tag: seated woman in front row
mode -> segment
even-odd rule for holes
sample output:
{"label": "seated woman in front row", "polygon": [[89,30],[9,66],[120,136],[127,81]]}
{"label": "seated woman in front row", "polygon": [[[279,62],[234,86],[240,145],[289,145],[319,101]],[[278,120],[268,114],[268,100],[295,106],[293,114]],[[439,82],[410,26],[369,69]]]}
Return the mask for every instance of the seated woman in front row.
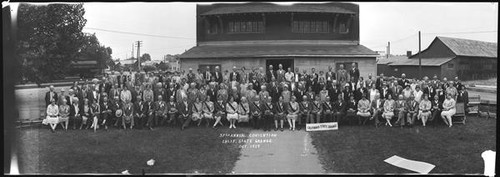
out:
{"label": "seated woman in front row", "polygon": [[419,107],[418,119],[421,120],[424,127],[426,126],[426,123],[431,114],[430,109],[431,111],[431,101],[429,101],[427,93],[423,95],[423,100],[420,102]]}
{"label": "seated woman in front row", "polygon": [[55,104],[55,100],[52,100],[50,104],[48,105],[46,113],[47,113],[46,119],[45,119],[41,122],[46,125],[50,125],[51,129],[51,130],[54,134],[55,130],[55,129],[59,122],[59,109],[57,105]]}
{"label": "seated woman in front row", "polygon": [[445,123],[450,127],[452,126],[452,117],[456,112],[456,103],[451,94],[446,94],[446,99],[443,103],[443,109],[441,113],[441,116]]}
{"label": "seated woman in front row", "polygon": [[235,124],[238,119],[238,115],[237,110],[238,104],[234,101],[234,97],[230,96],[229,99],[229,100],[226,106],[227,118],[230,123],[229,129],[230,128],[236,128],[235,125]]}
{"label": "seated woman in front row", "polygon": [[395,102],[392,98],[392,95],[390,94],[387,95],[387,99],[384,103],[383,108],[383,112],[382,117],[386,120],[386,124],[384,125],[388,125],[392,127],[391,120],[394,115]]}
{"label": "seated woman in front row", "polygon": [[[371,117],[371,113],[369,112],[370,108],[370,103],[368,99],[365,97],[367,97],[366,94],[363,94],[362,97],[362,99],[358,101],[358,111],[357,113],[358,119],[361,118],[365,119],[365,120]],[[361,122],[360,123],[361,125]]]}

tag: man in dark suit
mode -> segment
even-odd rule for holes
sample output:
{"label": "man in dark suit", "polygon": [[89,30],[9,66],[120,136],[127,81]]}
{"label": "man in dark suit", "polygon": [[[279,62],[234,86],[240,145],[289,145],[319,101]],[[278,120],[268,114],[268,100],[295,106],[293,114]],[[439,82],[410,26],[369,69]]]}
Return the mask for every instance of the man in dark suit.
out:
{"label": "man in dark suit", "polygon": [[383,86],[381,90],[379,90],[381,100],[382,99],[388,99],[388,95],[392,95],[393,94],[391,90],[389,89],[388,88],[387,84],[383,84]]}
{"label": "man in dark suit", "polygon": [[334,112],[333,114],[333,118],[335,122],[338,122],[343,121],[344,117],[344,116],[346,113],[346,109],[347,105],[345,101],[343,99],[342,95],[338,95],[337,101],[334,102],[333,107]]}
{"label": "man in dark suit", "polygon": [[318,82],[319,76],[316,72],[315,68],[312,68],[311,70],[311,74],[309,74],[310,87],[312,88],[316,95],[317,94],[318,94],[320,90],[320,87]]}
{"label": "man in dark suit", "polygon": [[354,78],[354,83],[357,83],[360,76],[360,73],[358,68],[357,67],[356,63],[352,63],[352,68],[349,72],[349,76],[352,78]]}
{"label": "man in dark suit", "polygon": [[115,84],[118,84],[118,87],[122,87],[126,80],[124,80],[124,76],[126,75],[123,75],[123,71],[120,71],[120,74],[116,76],[116,81],[117,83]]}
{"label": "man in dark suit", "polygon": [[205,82],[205,84],[208,84],[210,82],[212,75],[211,71],[210,73],[210,68],[211,67],[207,66],[205,72],[203,74],[203,78]]}
{"label": "man in dark suit", "polygon": [[238,74],[237,69],[234,65],[233,68],[233,72],[230,73],[229,77],[230,81],[240,81],[241,78],[239,77],[241,77],[239,73]]}
{"label": "man in dark suit", "polygon": [[274,103],[278,102],[279,98],[281,95],[282,90],[280,86],[276,81],[272,81],[270,84],[270,88],[269,92],[271,97],[272,97],[272,102]]}
{"label": "man in dark suit", "polygon": [[332,72],[332,68],[330,65],[328,68],[329,71],[325,73],[327,74],[324,76],[326,76],[327,84],[330,85],[334,79],[335,81],[336,79],[336,74],[333,70]]}
{"label": "man in dark suit", "polygon": [[375,88],[380,91],[384,82],[384,75],[382,72],[380,75],[376,80],[375,84]]}
{"label": "man in dark suit", "polygon": [[57,94],[54,90],[54,86],[52,85],[49,86],[49,91],[47,92],[45,98],[46,106],[47,108],[49,104],[53,101],[55,101],[57,104],[58,99],[58,95]]}
{"label": "man in dark suit", "polygon": [[178,116],[179,121],[177,122],[181,122],[182,125],[181,130],[183,130],[190,124],[191,120],[190,114],[192,105],[191,107],[190,105],[186,99],[182,100],[178,105],[178,107],[177,109],[179,112],[179,118]]}
{"label": "man in dark suit", "polygon": [[134,104],[134,121],[140,130],[142,128],[146,121],[147,107],[144,103],[141,96],[137,94],[136,101]]}
{"label": "man in dark suit", "polygon": [[266,70],[266,82],[270,83],[273,79],[277,79],[276,71],[273,70],[273,66],[271,65],[270,64],[267,72]]}
{"label": "man in dark suit", "polygon": [[410,85],[410,83],[408,79],[407,79],[405,74],[404,73],[401,75],[401,79],[399,80],[398,81],[398,85],[401,85],[404,89],[406,85]]}
{"label": "man in dark suit", "polygon": [[215,68],[215,72],[213,73],[212,74],[214,78],[214,80],[220,84],[223,80],[223,76],[221,71],[220,70],[219,66],[216,66]]}
{"label": "man in dark suit", "polygon": [[303,101],[303,96],[305,96],[307,91],[306,91],[304,86],[303,85],[299,85],[297,90],[294,91],[294,95],[297,99],[297,103],[298,101],[299,103]]}
{"label": "man in dark suit", "polygon": [[334,106],[333,105],[331,101],[330,103],[330,97],[327,96],[326,99],[326,101],[322,104],[323,108],[323,114],[325,122],[332,122],[337,121],[333,119],[334,110]]}

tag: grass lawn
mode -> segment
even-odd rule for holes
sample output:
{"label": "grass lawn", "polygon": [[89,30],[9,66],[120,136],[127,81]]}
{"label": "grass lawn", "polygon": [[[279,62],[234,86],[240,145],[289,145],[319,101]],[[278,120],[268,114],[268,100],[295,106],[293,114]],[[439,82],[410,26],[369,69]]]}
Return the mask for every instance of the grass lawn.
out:
{"label": "grass lawn", "polygon": [[384,160],[394,155],[413,160],[421,161],[433,164],[437,166],[429,173],[483,174],[484,170],[484,162],[480,154],[486,150],[491,150],[496,151],[496,119],[488,119],[484,118],[468,117],[466,125],[454,125],[450,128],[441,125],[429,126],[425,128],[419,125],[412,128],[386,127],[380,127],[377,129],[373,126],[339,126],[339,130],[333,131],[315,132],[311,132],[312,142],[318,151],[321,163],[328,173],[413,173],[415,172],[387,164]]}
{"label": "grass lawn", "polygon": [[[143,168],[147,173],[193,173],[197,171],[201,173],[230,173],[240,155],[240,150],[236,144],[222,144],[219,133],[240,133],[247,134],[251,129],[230,129],[224,128],[216,130],[209,128],[193,127],[182,131],[178,128],[158,128],[153,131],[145,130],[123,130],[111,129],[107,132],[102,130],[95,133],[89,130],[74,130],[62,131],[60,127],[55,133],[51,133],[48,127],[42,128],[30,128],[20,129],[18,136],[19,166],[21,174],[26,173],[120,173],[127,169],[132,174],[141,174]],[[151,159],[156,159],[154,167],[148,167],[145,162]]]}
{"label": "grass lawn", "polygon": [[468,85],[472,84],[477,85],[484,85],[493,86],[497,86],[497,78],[490,78],[492,79],[482,80],[477,80],[467,81],[463,81],[462,84]]}

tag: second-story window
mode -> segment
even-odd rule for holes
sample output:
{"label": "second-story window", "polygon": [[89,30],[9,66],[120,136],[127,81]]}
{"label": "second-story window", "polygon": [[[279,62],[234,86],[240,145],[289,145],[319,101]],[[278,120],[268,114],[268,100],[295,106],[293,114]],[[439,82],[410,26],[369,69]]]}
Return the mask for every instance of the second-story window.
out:
{"label": "second-story window", "polygon": [[328,28],[328,21],[293,21],[292,24],[292,33],[328,33],[329,29]]}
{"label": "second-story window", "polygon": [[262,21],[230,21],[232,22],[228,22],[228,33],[263,33],[264,31],[264,25]]}

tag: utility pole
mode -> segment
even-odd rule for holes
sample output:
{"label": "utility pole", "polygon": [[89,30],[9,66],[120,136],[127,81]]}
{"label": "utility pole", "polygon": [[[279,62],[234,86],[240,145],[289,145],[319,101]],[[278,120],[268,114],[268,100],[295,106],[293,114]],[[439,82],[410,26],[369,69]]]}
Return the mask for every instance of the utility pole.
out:
{"label": "utility pole", "polygon": [[134,42],[132,45],[132,50],[131,57],[133,60],[134,52]]}
{"label": "utility pole", "polygon": [[386,58],[388,58],[390,54],[390,42],[388,42],[387,50],[386,54]]}
{"label": "utility pole", "polygon": [[422,75],[421,60],[421,52],[420,54],[421,50],[421,33],[419,30],[418,34],[419,38],[418,37],[419,41],[419,56],[418,54],[419,58],[418,56],[419,62],[419,79],[422,79]]}
{"label": "utility pole", "polygon": [[139,73],[141,69],[140,54],[140,47],[142,43],[142,41],[137,41],[137,55],[138,67],[138,71]]}

